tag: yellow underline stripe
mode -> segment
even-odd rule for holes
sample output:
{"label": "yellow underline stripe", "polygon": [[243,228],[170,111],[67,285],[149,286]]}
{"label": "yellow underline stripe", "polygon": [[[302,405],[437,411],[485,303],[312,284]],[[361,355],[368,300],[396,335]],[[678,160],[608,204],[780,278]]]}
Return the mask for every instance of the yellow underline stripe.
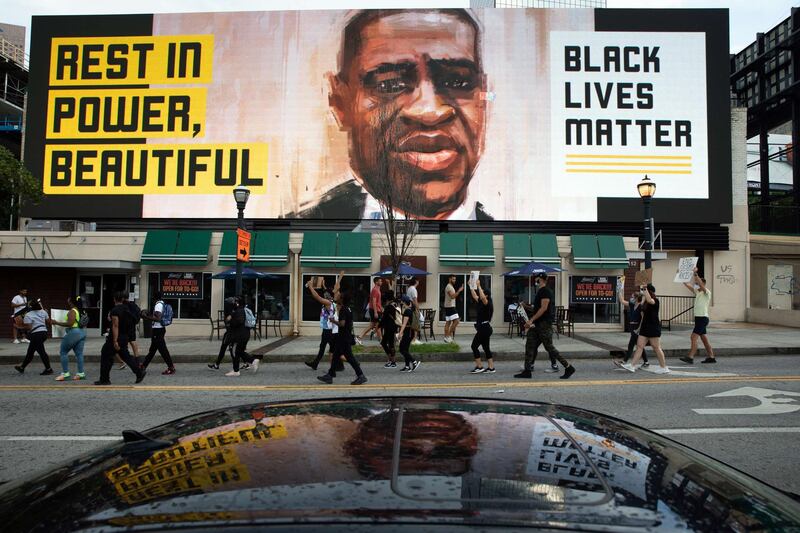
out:
{"label": "yellow underline stripe", "polygon": [[693,156],[670,156],[662,155],[664,156],[652,155],[611,155],[605,154],[601,155],[581,154],[566,154],[566,158],[592,158],[607,159],[611,158],[628,159],[679,159],[690,160]]}
{"label": "yellow underline stripe", "polygon": [[692,174],[692,171],[688,170],[663,170],[641,169],[632,170],[630,169],[572,169],[568,168],[565,172],[574,173],[632,173],[639,174],[643,173],[652,174]]}
{"label": "yellow underline stripe", "polygon": [[580,165],[617,166],[645,166],[652,167],[650,166],[661,167],[691,167],[692,163],[659,163],[637,162],[626,163],[624,162],[607,162],[575,161],[576,162],[568,161],[565,164],[575,166]]}
{"label": "yellow underline stripe", "polygon": [[349,386],[349,378],[333,385],[319,385],[315,384],[295,385],[120,385],[101,386],[67,384],[63,385],[0,385],[0,391],[38,391],[93,390],[97,391],[110,390],[145,391],[319,391],[330,390],[344,387],[371,390],[456,389],[507,388],[563,388],[595,386],[644,385],[660,385],[688,383],[743,382],[800,382],[800,376],[733,376],[708,378],[702,377],[658,378],[602,380],[540,381],[521,380],[510,382],[454,383],[411,383],[389,384],[368,383],[357,386]]}

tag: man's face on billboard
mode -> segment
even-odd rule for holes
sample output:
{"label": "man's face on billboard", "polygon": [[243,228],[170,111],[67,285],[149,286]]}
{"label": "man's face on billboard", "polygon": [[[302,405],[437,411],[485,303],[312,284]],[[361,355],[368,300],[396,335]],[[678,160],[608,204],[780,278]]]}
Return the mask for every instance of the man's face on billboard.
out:
{"label": "man's face on billboard", "polygon": [[359,46],[342,76],[335,79],[331,102],[341,125],[350,132],[350,158],[352,168],[372,195],[383,200],[391,193],[393,207],[424,218],[444,218],[465,201],[468,186],[483,150],[485,113],[485,83],[478,55],[476,30],[471,24],[453,14],[413,11],[393,14],[368,22],[361,30]]}

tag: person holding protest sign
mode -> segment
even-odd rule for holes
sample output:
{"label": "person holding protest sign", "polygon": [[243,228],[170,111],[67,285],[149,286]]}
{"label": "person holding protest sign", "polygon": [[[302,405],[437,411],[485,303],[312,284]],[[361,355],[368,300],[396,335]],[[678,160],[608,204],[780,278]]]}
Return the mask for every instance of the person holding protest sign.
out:
{"label": "person holding protest sign", "polygon": [[679,359],[688,364],[694,364],[694,357],[698,350],[697,342],[699,338],[701,340],[705,348],[707,356],[701,363],[716,363],[714,351],[707,337],[707,327],[709,323],[709,306],[711,298],[711,292],[706,286],[706,280],[698,275],[698,269],[694,267],[693,283],[683,283],[695,296],[694,307],[695,323],[694,328],[690,336],[691,347],[688,355]]}
{"label": "person holding protest sign", "polygon": [[659,315],[660,302],[656,296],[656,292],[655,287],[649,283],[641,286],[643,299],[643,310],[636,351],[631,362],[622,363],[620,367],[631,372],[635,372],[640,358],[641,358],[645,347],[649,342],[656,354],[659,361],[659,367],[655,368],[652,372],[658,374],[665,374],[671,372],[667,366],[664,353],[660,346],[661,326]]}
{"label": "person holding protest sign", "polygon": [[[630,336],[626,354],[623,360],[613,359],[612,362],[617,366],[621,366],[622,363],[627,363],[630,359],[637,344],[642,313],[642,306],[643,294],[641,289],[637,292],[632,293],[629,300],[624,299],[621,287],[618,293],[619,301],[628,312],[628,316]],[[649,367],[649,363],[646,352],[642,351],[643,367]]]}
{"label": "person holding protest sign", "polygon": [[[493,304],[490,293],[483,291],[479,279],[477,279],[475,285],[476,288],[470,287],[471,296],[478,306],[478,314],[475,326],[476,332],[472,341],[471,346],[475,362],[475,366],[471,373],[475,374],[487,372],[488,373],[495,373],[493,357],[490,347],[490,340],[493,330],[490,324],[493,312]],[[483,347],[488,366],[484,369],[478,347]]]}
{"label": "person holding protest sign", "polygon": [[[334,325],[332,321],[336,311],[335,295],[339,292],[342,279],[344,275],[343,271],[337,276],[332,293],[325,286],[324,276],[312,276],[306,285],[313,299],[321,304],[320,316],[321,338],[318,353],[313,362],[305,362],[306,366],[316,370],[324,355],[327,347],[330,354],[332,354],[335,344],[336,334]],[[336,371],[344,371],[344,366],[341,360],[336,363]],[[323,296],[319,296],[318,289],[323,289]]]}

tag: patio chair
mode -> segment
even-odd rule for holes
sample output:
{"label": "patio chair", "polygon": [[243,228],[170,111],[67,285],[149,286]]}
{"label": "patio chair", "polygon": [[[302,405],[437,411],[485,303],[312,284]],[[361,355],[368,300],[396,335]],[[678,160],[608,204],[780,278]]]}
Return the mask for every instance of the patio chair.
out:
{"label": "patio chair", "polygon": [[213,340],[214,331],[215,333],[216,331],[218,340],[220,340],[220,331],[225,332],[225,325],[224,320],[220,319],[214,320],[209,313],[208,317],[211,325],[211,330],[209,338],[209,342]]}
{"label": "patio chair", "polygon": [[436,310],[431,308],[424,308],[419,310],[423,313],[424,320],[420,326],[420,330],[423,334],[427,342],[428,339],[428,331],[430,332],[430,336],[435,340],[434,325],[435,320]]}

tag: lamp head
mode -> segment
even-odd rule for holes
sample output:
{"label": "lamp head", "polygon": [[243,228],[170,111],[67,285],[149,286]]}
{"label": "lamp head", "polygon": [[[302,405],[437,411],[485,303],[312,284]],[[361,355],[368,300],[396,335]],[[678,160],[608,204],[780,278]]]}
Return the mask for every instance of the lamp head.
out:
{"label": "lamp head", "polygon": [[651,198],[654,196],[656,189],[656,183],[648,178],[646,174],[644,178],[637,186],[637,190],[641,198]]}
{"label": "lamp head", "polygon": [[250,195],[250,190],[242,185],[236,187],[233,191],[233,195],[237,205],[237,208],[244,209],[246,205]]}

